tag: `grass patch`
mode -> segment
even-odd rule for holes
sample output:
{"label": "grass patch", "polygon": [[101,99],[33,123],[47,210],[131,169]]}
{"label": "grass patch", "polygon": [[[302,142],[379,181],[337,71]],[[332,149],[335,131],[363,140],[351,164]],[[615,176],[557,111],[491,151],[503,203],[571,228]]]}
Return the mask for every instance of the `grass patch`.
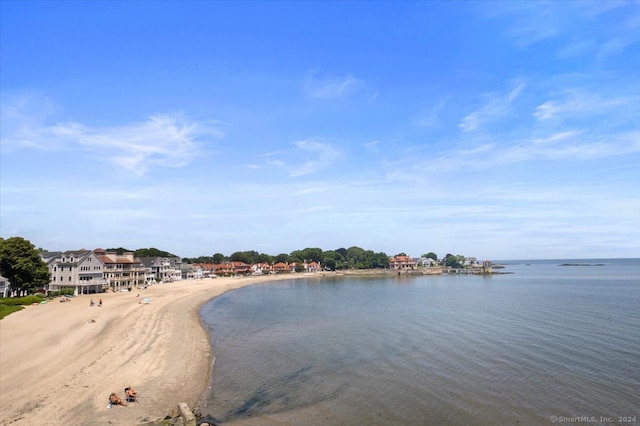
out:
{"label": "grass patch", "polygon": [[18,305],[13,305],[11,306],[3,304],[0,303],[0,319],[1,319],[5,317],[14,312],[24,309],[24,306]]}
{"label": "grass patch", "polygon": [[0,319],[20,310],[24,309],[24,305],[29,305],[43,301],[43,296],[39,295],[31,295],[22,297],[14,298],[0,298]]}
{"label": "grass patch", "polygon": [[12,305],[30,305],[34,303],[39,303],[43,300],[43,296],[33,295],[28,295],[28,296],[9,298],[0,298],[0,304],[7,305],[7,306]]}

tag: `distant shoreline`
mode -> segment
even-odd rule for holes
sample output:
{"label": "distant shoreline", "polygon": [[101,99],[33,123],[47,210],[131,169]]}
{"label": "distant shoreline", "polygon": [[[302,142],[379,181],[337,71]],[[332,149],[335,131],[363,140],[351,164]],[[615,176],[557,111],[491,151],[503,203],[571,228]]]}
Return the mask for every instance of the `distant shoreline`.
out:
{"label": "distant shoreline", "polygon": [[605,266],[605,264],[601,263],[594,264],[582,263],[564,263],[559,265],[560,266]]}

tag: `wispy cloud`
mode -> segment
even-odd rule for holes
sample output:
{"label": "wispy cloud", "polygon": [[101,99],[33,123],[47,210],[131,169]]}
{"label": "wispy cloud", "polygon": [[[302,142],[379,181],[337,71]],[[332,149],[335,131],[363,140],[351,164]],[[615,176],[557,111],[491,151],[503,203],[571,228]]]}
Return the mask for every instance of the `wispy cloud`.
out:
{"label": "wispy cloud", "polygon": [[512,42],[518,47],[525,48],[543,40],[555,37],[562,33],[571,24],[571,20],[564,13],[566,9],[561,5],[554,4],[554,2],[513,2],[503,9],[505,14],[511,17],[512,21],[512,25],[507,29],[507,35]]}
{"label": "wispy cloud", "polygon": [[606,133],[596,132],[586,129],[573,128],[560,131],[542,132],[535,135],[513,139],[510,134],[494,134],[489,137],[470,141],[466,139],[457,146],[426,156],[410,154],[385,162],[386,176],[390,181],[406,182],[419,187],[426,187],[436,184],[446,176],[456,176],[491,169],[495,174],[518,165],[536,165],[540,162],[558,162],[568,168],[583,161],[613,159],[611,158],[640,154],[640,130],[625,131]]}
{"label": "wispy cloud", "polygon": [[201,150],[200,137],[221,138],[223,134],[216,124],[208,124],[187,119],[181,114],[162,114],[150,116],[146,121],[119,126],[103,127],[94,127],[75,122],[58,122],[50,124],[51,107],[39,114],[30,114],[29,105],[24,104],[3,105],[3,118],[2,147],[10,149],[68,150],[80,152],[102,161],[107,161],[138,176],[145,175],[153,166],[181,167],[189,163]]}
{"label": "wispy cloud", "polygon": [[305,140],[297,141],[293,143],[294,149],[290,149],[262,154],[261,157],[266,158],[265,164],[269,166],[285,170],[290,177],[298,177],[313,174],[329,167],[342,158],[342,152],[332,144],[319,139],[312,138]]}
{"label": "wispy cloud", "polygon": [[563,94],[556,96],[556,98],[545,102],[537,106],[533,116],[540,121],[561,119],[578,115],[610,113],[613,108],[630,108],[633,104],[637,105],[640,100],[639,96],[617,97],[602,97],[601,95],[590,93],[586,90],[580,89],[565,90]]}
{"label": "wispy cloud", "polygon": [[467,132],[478,130],[483,123],[505,116],[509,113],[511,103],[519,96],[526,86],[523,82],[519,82],[507,94],[490,93],[484,95],[484,103],[479,109],[463,117],[458,126],[462,131]]}
{"label": "wispy cloud", "polygon": [[343,98],[356,93],[364,88],[364,82],[350,74],[345,76],[329,77],[323,77],[314,72],[310,72],[307,76],[304,82],[304,91],[310,98],[321,99],[327,99],[327,100]]}
{"label": "wispy cloud", "polygon": [[443,98],[437,102],[434,106],[418,114],[414,121],[415,125],[419,127],[423,127],[427,128],[435,126],[438,122],[438,117],[441,111],[446,105],[448,100],[447,98]]}
{"label": "wispy cloud", "polygon": [[376,140],[374,140],[364,144],[365,149],[372,152],[377,153],[379,152],[379,149],[380,141]]}
{"label": "wispy cloud", "polygon": [[291,169],[290,174],[292,176],[301,176],[313,173],[332,165],[335,161],[339,159],[341,155],[340,151],[330,144],[318,142],[312,140],[296,141],[294,144],[303,155],[305,158],[300,164],[296,165]]}
{"label": "wispy cloud", "polygon": [[627,0],[612,0],[604,1],[593,0],[589,1],[574,2],[576,6],[580,9],[582,15],[589,19],[593,19],[614,9],[620,8],[630,4],[631,2]]}
{"label": "wispy cloud", "polygon": [[640,132],[637,131],[619,134],[590,136],[582,134],[578,131],[571,131],[545,138],[549,142],[555,143],[540,144],[538,139],[524,141],[519,144],[495,153],[494,159],[502,163],[511,164],[515,162],[521,162],[535,160],[546,160],[555,161],[568,160],[573,161],[598,159],[640,153]]}

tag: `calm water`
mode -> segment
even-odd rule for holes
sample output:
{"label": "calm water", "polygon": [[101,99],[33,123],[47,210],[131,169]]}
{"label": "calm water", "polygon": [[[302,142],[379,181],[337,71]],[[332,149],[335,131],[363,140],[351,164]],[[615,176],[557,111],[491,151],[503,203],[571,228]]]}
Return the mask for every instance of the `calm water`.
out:
{"label": "calm water", "polygon": [[[620,424],[618,416],[637,416],[630,424],[639,424],[640,414],[640,259],[624,260],[602,260],[504,261],[510,274],[487,276],[423,276],[417,277],[304,279],[257,285],[230,292],[204,305],[201,314],[210,331],[215,357],[214,379],[203,413],[219,422],[235,422],[251,416],[292,425],[532,425],[542,424]],[[593,266],[558,266],[566,262],[589,264]],[[600,416],[611,418],[612,422],[600,421]]]}

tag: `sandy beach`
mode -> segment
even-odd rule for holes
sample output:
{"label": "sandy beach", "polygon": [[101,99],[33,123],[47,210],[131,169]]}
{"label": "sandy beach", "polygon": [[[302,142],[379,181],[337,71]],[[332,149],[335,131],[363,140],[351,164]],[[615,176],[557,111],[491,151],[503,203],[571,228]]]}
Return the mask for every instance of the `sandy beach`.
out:
{"label": "sandy beach", "polygon": [[[162,418],[182,401],[194,407],[207,385],[212,356],[207,334],[201,324],[198,311],[201,304],[231,289],[266,281],[295,278],[296,274],[277,276],[191,280],[151,286],[147,289],[123,293],[109,293],[79,296],[64,304],[55,299],[46,304],[29,307],[0,320],[0,425],[134,425]],[[134,386],[140,398],[138,403],[107,408],[108,395],[114,391],[122,398],[126,386]],[[97,304],[102,297],[103,307],[89,307],[92,297]],[[150,304],[139,303],[149,297]]]}

